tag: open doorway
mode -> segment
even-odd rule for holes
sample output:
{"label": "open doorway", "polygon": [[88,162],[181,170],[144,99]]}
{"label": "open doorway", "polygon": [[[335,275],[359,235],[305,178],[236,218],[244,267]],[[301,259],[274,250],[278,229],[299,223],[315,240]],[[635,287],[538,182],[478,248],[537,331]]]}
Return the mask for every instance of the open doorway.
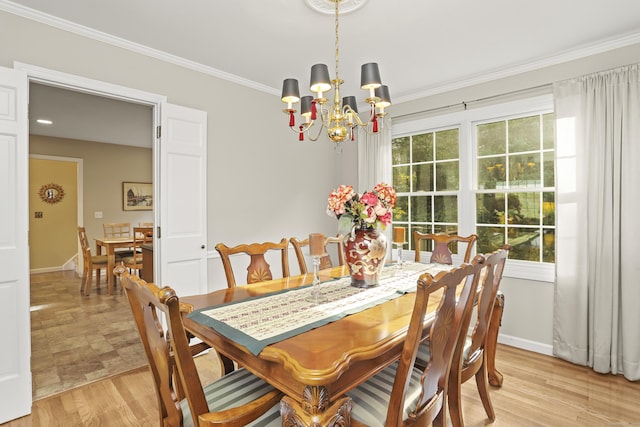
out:
{"label": "open doorway", "polygon": [[[104,270],[102,274],[101,293],[94,288],[88,297],[81,296],[78,262],[70,262],[78,252],[77,226],[84,226],[91,237],[102,237],[102,222],[131,222],[132,226],[142,222],[154,222],[154,211],[127,211],[123,209],[122,182],[153,182],[153,107],[31,82],[30,87],[30,154],[40,158],[78,160],[81,166],[76,189],[66,189],[78,197],[74,207],[68,206],[73,200],[64,198],[56,203],[41,202],[49,211],[31,203],[28,216],[37,218],[43,227],[30,226],[32,270],[31,280],[32,368],[33,398],[37,399],[140,366],[147,361],[132,320],[126,297],[119,292],[108,296]],[[71,231],[52,239],[48,231],[63,228],[57,221],[56,211],[65,209],[78,212]],[[64,188],[63,184],[55,184],[64,177],[55,169],[32,171],[31,176]],[[39,125],[35,121],[40,118],[51,120],[51,124]],[[41,163],[29,167],[46,168]],[[48,250],[53,256],[45,256]]]}

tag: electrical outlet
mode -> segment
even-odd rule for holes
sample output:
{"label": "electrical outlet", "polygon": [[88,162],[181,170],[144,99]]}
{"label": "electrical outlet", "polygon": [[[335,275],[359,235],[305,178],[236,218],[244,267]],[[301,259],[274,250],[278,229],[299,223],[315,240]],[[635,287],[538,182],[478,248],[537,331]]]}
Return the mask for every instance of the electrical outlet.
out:
{"label": "electrical outlet", "polygon": [[43,218],[43,212],[39,211],[36,211],[35,214],[35,218]]}
{"label": "electrical outlet", "polygon": [[97,219],[102,219],[103,217],[103,212],[99,211],[95,211],[97,212],[94,212],[94,218]]}

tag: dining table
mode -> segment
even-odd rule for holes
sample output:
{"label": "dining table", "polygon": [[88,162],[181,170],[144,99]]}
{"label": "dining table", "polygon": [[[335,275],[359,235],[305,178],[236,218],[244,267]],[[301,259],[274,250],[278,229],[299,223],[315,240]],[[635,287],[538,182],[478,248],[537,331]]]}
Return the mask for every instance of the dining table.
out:
{"label": "dining table", "polygon": [[[312,303],[314,275],[311,273],[218,290],[205,294],[181,297],[184,308],[183,322],[186,330],[222,354],[282,391],[281,412],[283,425],[308,426],[331,426],[349,423],[351,408],[348,392],[399,359],[414,305],[417,280],[424,273],[436,274],[452,269],[451,265],[404,262],[401,269],[394,265],[385,266],[378,287],[360,288],[352,286],[347,267],[336,267],[319,271],[320,284],[315,287],[323,296],[324,303]],[[429,329],[440,301],[440,293],[434,293],[430,299],[426,316],[423,339],[427,339]],[[495,356],[496,342],[488,343],[487,355]],[[493,376],[498,375],[494,362],[490,364]],[[498,324],[494,329],[496,341],[500,318],[495,318]]]}
{"label": "dining table", "polygon": [[104,247],[107,257],[107,277],[108,291],[109,295],[113,294],[115,286],[115,276],[113,273],[115,266],[116,259],[115,256],[115,250],[121,248],[132,248],[134,241],[133,235],[129,237],[104,237],[94,238],[96,243],[96,254],[101,256]]}

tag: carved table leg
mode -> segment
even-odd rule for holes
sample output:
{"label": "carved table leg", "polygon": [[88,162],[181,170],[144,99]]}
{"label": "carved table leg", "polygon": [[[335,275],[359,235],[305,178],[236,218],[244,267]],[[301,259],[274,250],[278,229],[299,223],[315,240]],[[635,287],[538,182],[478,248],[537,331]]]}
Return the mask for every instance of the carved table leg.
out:
{"label": "carved table leg", "polygon": [[329,397],[328,392],[325,387],[315,387],[307,386],[304,391],[302,404],[299,403],[287,396],[283,397],[280,404],[280,410],[282,417],[282,425],[286,427],[350,427],[350,422],[351,407],[352,402],[350,398],[346,396],[339,399],[329,406]]}
{"label": "carved table leg", "polygon": [[494,304],[492,315],[487,333],[485,345],[488,380],[490,384],[495,387],[500,387],[503,382],[503,375],[495,368],[495,360],[498,334],[501,323],[504,306],[504,294],[498,291]]}

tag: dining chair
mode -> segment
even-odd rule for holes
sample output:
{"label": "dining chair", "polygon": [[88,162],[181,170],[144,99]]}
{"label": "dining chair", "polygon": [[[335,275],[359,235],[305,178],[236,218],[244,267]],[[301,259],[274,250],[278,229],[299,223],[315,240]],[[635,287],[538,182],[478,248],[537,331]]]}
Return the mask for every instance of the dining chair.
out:
{"label": "dining chair", "polygon": [[[203,387],[201,383],[183,323],[180,302],[174,290],[169,287],[159,288],[154,284],[146,282],[122,268],[116,267],[130,304],[136,325],[147,356],[155,387],[161,426],[169,427],[214,426],[251,426],[257,423],[262,426],[282,426],[278,405],[283,394],[242,367]],[[163,323],[167,329],[165,334]]]}
{"label": "dining chair", "polygon": [[[330,268],[334,266],[330,253],[327,249],[330,245],[334,245],[337,256],[338,265],[345,265],[343,242],[343,236],[339,234],[335,237],[329,236],[325,237],[325,246],[324,244],[326,255],[320,258],[320,269]],[[295,252],[300,270],[300,274],[307,274],[311,270],[307,264],[303,249],[309,245],[309,238],[301,240],[291,236],[290,240]]]}
{"label": "dining chair", "polygon": [[92,255],[86,232],[85,227],[78,227],[78,234],[81,246],[83,261],[83,270],[80,291],[81,295],[89,296],[92,283],[93,270],[96,270],[96,286],[98,290],[100,287],[101,268],[106,270],[108,260],[106,255]]}
{"label": "dining chair", "polygon": [[[121,222],[119,223],[103,223],[104,237],[113,238],[127,237],[131,237],[131,222]],[[115,249],[115,252],[121,256],[131,256],[133,253],[133,247],[129,248],[121,248]]]}
{"label": "dining chair", "polygon": [[[474,317],[471,312],[468,319],[463,319],[462,330],[471,332],[460,334],[454,355],[454,362],[449,380],[448,398],[449,410],[453,427],[460,427],[464,426],[462,410],[461,393],[461,385],[474,376],[477,387],[483,406],[488,417],[492,422],[495,418],[495,414],[489,394],[487,367],[487,355],[485,351],[485,344],[493,312],[494,304],[502,278],[505,265],[511,246],[505,244],[504,247],[485,256],[483,271],[480,281],[477,303]],[[426,347],[423,343],[418,354],[419,359],[425,356],[420,352]],[[475,322],[471,323],[472,318]]]}
{"label": "dining chair", "polygon": [[289,277],[288,250],[288,239],[284,238],[278,243],[272,242],[241,244],[233,247],[229,247],[222,243],[218,243],[215,248],[220,254],[229,289],[237,285],[232,265],[231,257],[240,254],[248,255],[250,258],[247,270],[246,284],[249,284],[273,279],[271,268],[265,259],[265,255],[272,252],[280,252],[281,266],[282,277]]}
{"label": "dining chair", "polygon": [[136,270],[139,276],[141,270],[143,269],[143,256],[141,246],[146,243],[151,243],[153,239],[153,227],[133,227],[133,242],[132,251],[130,255],[120,258],[123,265],[132,271]]}
{"label": "dining chair", "polygon": [[433,246],[427,249],[431,249],[430,263],[453,264],[452,255],[452,247],[461,242],[466,244],[466,249],[463,262],[468,263],[471,257],[472,250],[477,238],[477,234],[472,234],[466,237],[457,235],[439,234],[422,233],[418,231],[413,231],[414,240],[415,262],[420,262],[421,256],[421,241],[432,242]]}
{"label": "dining chair", "polygon": [[[352,426],[407,426],[423,425],[446,426],[447,403],[446,399],[451,365],[462,322],[471,310],[479,279],[479,274],[485,258],[481,255],[477,255],[470,264],[466,263],[449,271],[439,273],[434,277],[427,273],[421,275],[418,281],[414,306],[399,361],[389,366],[348,393],[352,400]],[[438,290],[442,292],[441,301],[427,335],[430,345],[429,362],[423,370],[415,366],[416,355],[423,336],[424,322],[430,295]],[[457,299],[457,289],[461,285],[459,297]]]}

